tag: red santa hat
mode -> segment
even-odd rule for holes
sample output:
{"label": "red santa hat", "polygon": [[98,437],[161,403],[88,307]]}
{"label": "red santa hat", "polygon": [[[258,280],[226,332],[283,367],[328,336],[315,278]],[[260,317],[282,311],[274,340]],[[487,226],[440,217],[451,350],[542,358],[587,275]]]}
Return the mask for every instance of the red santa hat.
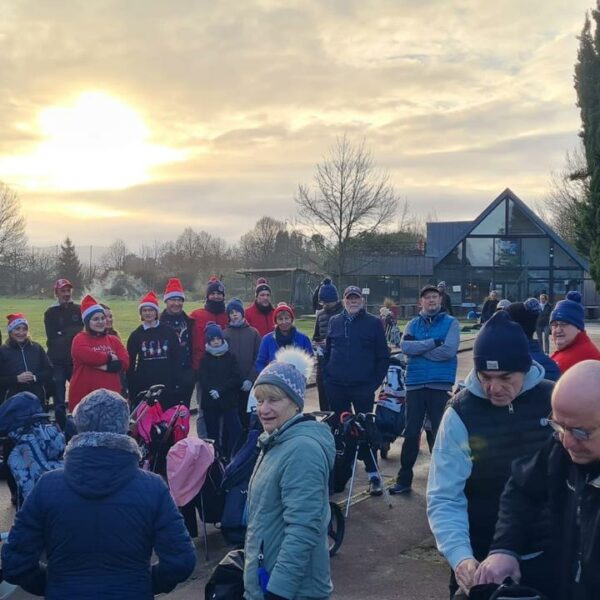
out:
{"label": "red santa hat", "polygon": [[138,307],[139,312],[142,308],[146,307],[153,308],[158,314],[159,310],[159,302],[154,292],[150,291],[142,298]]}
{"label": "red santa hat", "polygon": [[104,312],[104,308],[90,295],[86,295],[81,302],[81,308],[82,320],[85,322],[91,317],[93,313],[98,312]]}
{"label": "red santa hat", "polygon": [[21,325],[26,325],[28,328],[28,322],[24,314],[20,313],[16,313],[8,315],[7,316],[8,323],[7,327],[9,334],[17,327]]}
{"label": "red santa hat", "polygon": [[280,313],[285,312],[289,313],[293,321],[295,318],[295,316],[292,308],[284,302],[279,302],[273,313],[273,321],[276,326],[277,322],[277,317]]}
{"label": "red santa hat", "polygon": [[170,278],[167,283],[163,296],[163,300],[165,301],[171,298],[180,298],[185,301],[185,296],[183,288],[181,281],[177,278]]}

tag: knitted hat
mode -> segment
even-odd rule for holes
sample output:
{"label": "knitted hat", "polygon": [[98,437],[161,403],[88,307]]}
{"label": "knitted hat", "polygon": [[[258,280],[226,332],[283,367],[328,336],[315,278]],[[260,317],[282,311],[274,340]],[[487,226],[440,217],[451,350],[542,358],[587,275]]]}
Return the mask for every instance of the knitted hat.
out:
{"label": "knitted hat", "polygon": [[233,298],[227,303],[226,307],[226,311],[228,315],[233,310],[240,312],[243,317],[245,313],[242,301],[237,298]]}
{"label": "knitted hat", "polygon": [[278,315],[283,312],[287,312],[291,315],[292,321],[296,318],[291,307],[284,302],[280,302],[274,310],[273,313],[273,321],[276,325]]}
{"label": "knitted hat", "polygon": [[225,289],[223,284],[217,276],[213,275],[209,280],[207,286],[206,297],[215,292],[222,293],[220,294],[225,295]]}
{"label": "knitted hat", "polygon": [[489,319],[481,329],[474,343],[473,352],[475,371],[491,371],[528,372],[532,364],[527,337],[520,325],[513,321],[505,310],[499,310]]}
{"label": "knitted hat", "polygon": [[555,307],[550,316],[550,324],[554,321],[560,321],[571,324],[581,330],[585,330],[584,315],[584,309],[582,303],[582,297],[580,292],[576,291],[570,291],[567,294],[565,299],[558,302]]}
{"label": "knitted hat", "polygon": [[357,286],[351,285],[346,287],[343,294],[343,298],[345,299],[349,296],[352,295],[356,295],[360,297],[362,297],[362,289]]}
{"label": "knitted hat", "polygon": [[436,286],[429,284],[427,285],[426,285],[421,289],[419,294],[419,298],[421,298],[425,295],[431,292],[433,292],[439,295],[440,295],[440,292]]}
{"label": "knitted hat", "polygon": [[506,299],[501,299],[498,303],[496,309],[499,310],[506,310],[511,304],[510,300]]}
{"label": "knitted hat", "polygon": [[82,319],[85,324],[89,323],[90,317],[97,312],[104,312],[104,308],[90,295],[86,295],[81,302],[81,311]]}
{"label": "knitted hat", "polygon": [[64,278],[60,278],[55,282],[54,286],[54,290],[55,292],[62,288],[67,287],[73,288],[72,284],[68,279]]}
{"label": "knitted hat", "polygon": [[223,341],[223,332],[221,328],[218,324],[213,321],[209,321],[204,328],[205,342],[208,343],[214,338],[219,338]]}
{"label": "knitted hat", "polygon": [[520,325],[528,338],[532,340],[535,330],[538,317],[541,312],[541,307],[538,300],[535,298],[530,298],[523,302],[515,302],[510,304],[505,310],[513,320]]}
{"label": "knitted hat", "polygon": [[106,432],[120,434],[125,434],[129,427],[129,411],[127,402],[116,392],[101,388],[86,395],[76,407],[73,415],[76,428],[78,433],[91,432]]}
{"label": "knitted hat", "polygon": [[302,411],[304,407],[304,399],[307,381],[312,372],[313,364],[313,358],[298,347],[288,346],[277,351],[275,358],[259,375],[255,383],[255,387],[264,384],[271,384],[282,390]]}
{"label": "knitted hat", "polygon": [[153,308],[158,314],[159,310],[159,302],[154,292],[150,291],[142,298],[138,307],[138,309],[140,312],[143,307]]}
{"label": "knitted hat", "polygon": [[8,333],[10,333],[17,327],[21,325],[26,325],[28,328],[28,322],[24,314],[20,313],[15,313],[13,314],[7,315],[8,324],[7,327]]}
{"label": "knitted hat", "polygon": [[325,278],[322,283],[319,289],[318,297],[319,301],[326,303],[329,302],[338,302],[339,298],[337,289],[332,282],[330,278]]}
{"label": "knitted hat", "polygon": [[255,292],[255,296],[258,296],[259,293],[263,291],[267,291],[271,294],[271,288],[268,283],[268,279],[262,277],[257,279],[256,284]]}
{"label": "knitted hat", "polygon": [[183,288],[181,281],[177,278],[170,278],[167,283],[163,296],[163,300],[165,301],[171,298],[180,298],[185,301],[185,296]]}

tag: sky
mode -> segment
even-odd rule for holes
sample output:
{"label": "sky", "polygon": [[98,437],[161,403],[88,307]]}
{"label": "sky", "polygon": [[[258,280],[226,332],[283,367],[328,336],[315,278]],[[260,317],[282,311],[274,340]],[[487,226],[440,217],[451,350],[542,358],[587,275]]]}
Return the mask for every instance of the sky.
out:
{"label": "sky", "polygon": [[2,0],[0,8],[0,179],[20,193],[30,243],[37,246],[56,244],[68,234],[76,244],[108,245],[120,237],[133,249],[146,242],[174,240],[186,226],[205,230],[234,244],[263,214],[293,223],[296,213],[294,198],[299,184],[312,185],[315,165],[326,156],[339,136],[367,145],[377,166],[386,170],[400,198],[407,200],[411,214],[420,219],[459,220],[475,218],[507,186],[534,209],[549,190],[551,172],[563,168],[566,152],[576,148],[580,121],[572,84],[580,29],[593,0],[500,0],[491,3],[480,0],[247,0],[243,1],[163,0]]}

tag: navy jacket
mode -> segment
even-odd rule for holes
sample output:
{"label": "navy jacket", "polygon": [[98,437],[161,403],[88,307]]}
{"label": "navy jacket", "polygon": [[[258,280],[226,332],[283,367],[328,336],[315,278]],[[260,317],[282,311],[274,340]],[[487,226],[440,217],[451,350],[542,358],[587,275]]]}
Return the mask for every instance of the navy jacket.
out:
{"label": "navy jacket", "polygon": [[[195,551],[182,519],[165,484],[159,476],[139,469],[137,447],[131,438],[109,434],[82,434],[74,437],[67,448],[64,468],[43,475],[17,514],[7,542],[2,546],[2,566],[5,579],[24,588],[28,592],[51,599],[150,599],[157,593],[168,592],[191,575],[195,565]],[[118,438],[119,447],[92,447],[84,440],[103,435],[113,439],[103,443],[116,445],[113,438]],[[47,569],[41,566],[39,560],[45,550],[47,558]],[[152,551],[159,561],[151,567]]]}
{"label": "navy jacket", "polygon": [[360,385],[369,387],[374,391],[381,383],[387,371],[389,360],[389,350],[381,320],[363,310],[351,321],[347,320],[345,311],[330,318],[324,361],[324,382],[337,385],[352,386]]}
{"label": "navy jacket", "polygon": [[529,339],[529,347],[531,358],[544,367],[545,373],[545,379],[556,382],[559,378],[561,374],[557,363],[541,350],[538,340]]}

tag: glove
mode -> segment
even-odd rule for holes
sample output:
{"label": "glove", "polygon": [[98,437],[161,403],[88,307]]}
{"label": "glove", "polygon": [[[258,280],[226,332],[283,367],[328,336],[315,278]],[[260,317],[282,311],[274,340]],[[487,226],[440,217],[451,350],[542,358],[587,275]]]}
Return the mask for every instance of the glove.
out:
{"label": "glove", "polygon": [[218,391],[213,389],[209,391],[209,394],[213,400],[217,400],[221,397],[220,396]]}
{"label": "glove", "polygon": [[251,381],[246,379],[247,380],[244,380],[241,386],[241,390],[244,392],[249,392],[252,387],[252,383]]}
{"label": "glove", "polygon": [[403,341],[415,341],[415,337],[414,336],[409,334],[405,334],[402,338]]}
{"label": "glove", "polygon": [[113,373],[117,373],[121,371],[122,367],[122,362],[118,359],[116,360],[112,360],[107,363],[107,372]]}
{"label": "glove", "polygon": [[435,339],[435,346],[438,347],[444,344],[444,340],[439,339]]}

